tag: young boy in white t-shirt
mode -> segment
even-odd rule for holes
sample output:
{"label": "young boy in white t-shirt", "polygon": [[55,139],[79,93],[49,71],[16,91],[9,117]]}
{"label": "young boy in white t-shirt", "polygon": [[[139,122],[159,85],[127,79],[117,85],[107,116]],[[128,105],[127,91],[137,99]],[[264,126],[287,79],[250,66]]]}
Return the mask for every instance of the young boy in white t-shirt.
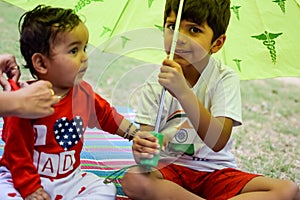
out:
{"label": "young boy in white t-shirt", "polygon": [[[193,199],[225,200],[229,199],[284,200],[299,199],[299,188],[291,181],[268,178],[260,175],[248,173],[237,170],[233,155],[230,152],[232,127],[242,124],[240,85],[238,75],[231,69],[209,56],[222,48],[226,38],[225,34],[230,18],[230,0],[185,0],[179,31],[179,35],[173,60],[165,59],[156,79],[148,82],[144,86],[139,107],[135,121],[141,125],[141,130],[154,130],[157,112],[160,102],[163,87],[169,91],[166,95],[159,130],[165,136],[164,147],[158,167],[150,172],[146,171],[141,167],[131,169],[127,172],[122,181],[124,192],[132,199],[155,200],[178,199],[182,200]],[[154,137],[145,133],[137,135],[134,139],[133,152],[136,162],[139,163],[141,158],[150,158],[157,152],[159,145]],[[169,55],[171,46],[179,2],[178,0],[167,0],[165,9],[164,22],[164,28],[165,48]]]}

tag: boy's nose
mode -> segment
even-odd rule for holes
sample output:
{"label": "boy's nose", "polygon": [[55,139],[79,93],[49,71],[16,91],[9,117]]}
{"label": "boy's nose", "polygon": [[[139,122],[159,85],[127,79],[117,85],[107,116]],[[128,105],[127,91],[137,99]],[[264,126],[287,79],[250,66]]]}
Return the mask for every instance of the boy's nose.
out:
{"label": "boy's nose", "polygon": [[181,45],[179,44],[183,45],[181,44],[186,44],[187,40],[187,36],[183,33],[180,31],[179,31],[177,40],[177,44]]}

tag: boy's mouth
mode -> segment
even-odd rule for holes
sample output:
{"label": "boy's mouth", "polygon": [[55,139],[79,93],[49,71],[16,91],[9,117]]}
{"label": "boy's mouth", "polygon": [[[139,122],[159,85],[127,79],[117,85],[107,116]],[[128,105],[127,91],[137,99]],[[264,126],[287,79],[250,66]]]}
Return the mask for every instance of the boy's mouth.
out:
{"label": "boy's mouth", "polygon": [[[188,57],[192,52],[187,50],[177,49],[176,49],[174,53],[174,58],[183,58],[183,59]],[[166,53],[168,54],[169,55],[170,55],[170,51]]]}
{"label": "boy's mouth", "polygon": [[187,54],[191,52],[186,50],[182,50],[178,49],[178,51],[176,48],[175,53],[178,54]]}
{"label": "boy's mouth", "polygon": [[[175,52],[175,54],[179,54],[177,55],[184,54],[190,54],[191,52],[191,51],[179,49],[176,49]],[[170,52],[170,51],[168,51],[167,53],[169,56]]]}

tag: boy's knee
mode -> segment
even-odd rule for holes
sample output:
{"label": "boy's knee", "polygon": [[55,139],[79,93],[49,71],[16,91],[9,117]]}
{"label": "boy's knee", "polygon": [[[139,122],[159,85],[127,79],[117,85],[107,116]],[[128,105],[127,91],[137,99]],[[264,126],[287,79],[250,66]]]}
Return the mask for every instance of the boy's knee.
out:
{"label": "boy's knee", "polygon": [[149,181],[147,181],[147,177],[145,174],[137,173],[136,173],[132,171],[128,171],[123,177],[121,181],[122,188],[123,190],[126,195],[132,198],[139,194],[146,194],[147,192],[147,188],[149,188]]}
{"label": "boy's knee", "polygon": [[296,185],[296,194],[293,200],[300,200],[300,189],[299,185]]}
{"label": "boy's knee", "polygon": [[[284,181],[283,182],[283,183],[280,188],[282,192],[281,191],[282,199],[291,199],[300,200],[299,197],[299,188],[296,184],[291,181],[286,180]],[[297,197],[298,195],[298,199]]]}

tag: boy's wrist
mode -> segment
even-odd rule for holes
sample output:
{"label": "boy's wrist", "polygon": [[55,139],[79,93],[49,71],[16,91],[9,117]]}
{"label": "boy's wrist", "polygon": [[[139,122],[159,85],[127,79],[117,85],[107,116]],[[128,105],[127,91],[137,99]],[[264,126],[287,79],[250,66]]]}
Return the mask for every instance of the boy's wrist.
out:
{"label": "boy's wrist", "polygon": [[184,91],[178,94],[180,95],[176,95],[177,100],[180,102],[184,102],[193,97],[194,95],[194,94],[191,88],[187,88],[189,89],[183,90]]}

